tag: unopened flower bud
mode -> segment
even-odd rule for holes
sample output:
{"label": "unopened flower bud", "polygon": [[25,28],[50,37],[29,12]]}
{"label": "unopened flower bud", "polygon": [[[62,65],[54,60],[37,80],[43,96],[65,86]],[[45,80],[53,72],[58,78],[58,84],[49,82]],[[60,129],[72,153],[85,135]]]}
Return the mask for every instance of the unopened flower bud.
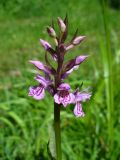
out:
{"label": "unopened flower bud", "polygon": [[75,65],[78,65],[82,63],[88,56],[89,55],[79,55],[81,56],[77,56],[75,60]]}
{"label": "unopened flower bud", "polygon": [[67,51],[73,48],[74,46],[75,45],[71,44],[66,47],[66,51]]}
{"label": "unopened flower bud", "polygon": [[54,43],[55,41],[56,46],[58,46],[58,42],[56,38],[54,38]]}
{"label": "unopened flower bud", "polygon": [[50,36],[54,38],[56,37],[56,35],[55,30],[51,27],[47,27],[47,31]]}
{"label": "unopened flower bud", "polygon": [[48,42],[41,39],[40,40],[41,45],[46,49],[44,50],[49,50],[47,49],[51,48],[51,46]]}
{"label": "unopened flower bud", "polygon": [[62,19],[59,17],[58,18],[58,23],[62,32],[64,33],[66,29],[66,26]]}
{"label": "unopened flower bud", "polygon": [[75,45],[77,45],[82,41],[84,40],[86,36],[78,36],[80,37],[76,37],[73,41],[72,43]]}

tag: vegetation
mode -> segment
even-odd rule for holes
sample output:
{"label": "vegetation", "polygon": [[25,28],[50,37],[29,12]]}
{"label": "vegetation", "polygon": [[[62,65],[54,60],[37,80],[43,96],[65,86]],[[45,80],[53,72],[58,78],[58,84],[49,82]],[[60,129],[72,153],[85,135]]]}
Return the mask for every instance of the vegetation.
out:
{"label": "vegetation", "polygon": [[120,10],[114,10],[106,6],[105,4],[95,0],[82,0],[80,1],[76,0],[68,2],[68,0],[57,0],[53,2],[48,0],[31,0],[27,1],[19,0],[1,0],[0,3],[0,81],[0,160],[49,160],[47,149],[49,139],[52,138],[52,132],[51,125],[53,121],[53,103],[49,93],[44,100],[38,102],[27,96],[29,86],[34,83],[33,75],[36,73],[28,62],[31,59],[36,59],[43,60],[44,51],[39,44],[39,38],[49,39],[50,40],[46,33],[46,28],[43,28],[51,23],[51,19],[55,19],[59,16],[63,18],[68,12],[69,21],[70,25],[69,30],[69,39],[75,31],[78,26],[79,30],[79,34],[87,36],[86,40],[78,47],[71,50],[71,54],[66,55],[66,59],[72,58],[72,56],[87,53],[90,55],[89,60],[83,63],[77,72],[72,73],[69,79],[70,84],[74,89],[83,82],[83,89],[90,86],[93,94],[91,101],[83,105],[86,116],[83,118],[76,118],[71,112],[72,106],[65,108],[61,108],[62,149],[63,155],[63,160],[119,160],[120,156],[120,105],[119,100],[120,86],[119,82],[120,82],[120,33]]}

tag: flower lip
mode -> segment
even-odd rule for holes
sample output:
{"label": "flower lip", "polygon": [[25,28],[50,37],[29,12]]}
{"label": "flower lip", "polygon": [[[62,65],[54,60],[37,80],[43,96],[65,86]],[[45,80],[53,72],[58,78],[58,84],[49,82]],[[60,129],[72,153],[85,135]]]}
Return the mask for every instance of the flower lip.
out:
{"label": "flower lip", "polygon": [[62,83],[62,85],[61,83],[57,89],[58,90],[68,90],[66,91],[70,90],[70,85],[66,83]]}
{"label": "flower lip", "polygon": [[59,104],[63,104],[64,108],[65,107],[69,104],[74,103],[75,94],[74,96],[74,94],[69,92],[70,88],[70,85],[66,83],[61,83],[57,89],[58,91],[54,96],[54,98],[55,102]]}
{"label": "flower lip", "polygon": [[74,98],[74,94],[70,93],[66,90],[60,90],[59,92],[54,95],[54,99],[56,103],[61,104],[63,104],[64,108],[65,107],[69,104],[73,103]]}
{"label": "flower lip", "polygon": [[33,86],[29,88],[29,94],[28,95],[33,97],[34,99],[39,100],[43,99],[45,95],[45,90],[43,86],[41,85],[37,86]]}
{"label": "flower lip", "polygon": [[75,106],[74,111],[73,111],[75,116],[78,117],[84,117],[85,114],[84,113],[82,109],[82,106],[78,101]]}

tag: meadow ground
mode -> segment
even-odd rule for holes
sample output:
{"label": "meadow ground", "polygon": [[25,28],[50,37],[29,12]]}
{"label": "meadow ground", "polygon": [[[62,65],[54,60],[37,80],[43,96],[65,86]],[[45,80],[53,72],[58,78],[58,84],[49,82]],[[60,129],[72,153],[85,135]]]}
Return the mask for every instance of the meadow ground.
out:
{"label": "meadow ground", "polygon": [[[62,108],[61,115],[62,143],[63,160],[120,160],[120,98],[119,94],[120,90],[120,43],[120,10],[115,10],[111,8],[108,8],[108,16],[105,24],[100,3],[96,0],[82,0],[80,1],[76,0],[68,2],[67,0],[57,0],[53,3],[49,0],[44,0],[43,2],[40,0],[35,1],[31,0],[28,2],[14,0],[12,1],[1,1],[0,4],[0,160],[45,160],[49,159],[47,152],[47,146],[51,133],[51,125],[53,121],[53,101],[48,93],[45,99],[39,102],[27,96],[29,86],[36,84],[33,78],[35,73],[34,68],[27,62],[31,59],[44,60],[44,51],[39,43],[39,39],[42,38],[50,41],[50,39],[46,32],[46,27],[50,24],[52,19],[56,21],[57,16],[64,18],[67,12],[69,19],[69,32],[68,41],[77,28],[79,29],[79,34],[87,36],[86,40],[79,46],[71,50],[66,59],[72,58],[76,55],[83,54],[89,54],[90,56],[87,61],[81,64],[80,68],[70,75],[67,81],[69,81],[73,89],[80,85],[83,81],[83,89],[91,85],[92,96],[91,101],[83,105],[86,116],[83,118],[75,118],[72,112],[73,106]],[[105,56],[111,54],[110,59]],[[107,25],[108,31],[104,30]],[[107,37],[109,32],[111,38]],[[109,48],[112,50],[109,52]],[[106,67],[107,63],[109,67]],[[108,45],[108,50],[106,49]],[[111,68],[113,69],[111,73]]]}

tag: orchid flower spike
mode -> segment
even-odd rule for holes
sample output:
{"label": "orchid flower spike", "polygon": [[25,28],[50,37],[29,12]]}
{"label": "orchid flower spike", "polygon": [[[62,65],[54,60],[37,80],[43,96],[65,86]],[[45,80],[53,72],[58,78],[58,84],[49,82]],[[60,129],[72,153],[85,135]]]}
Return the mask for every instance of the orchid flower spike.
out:
{"label": "orchid flower spike", "polygon": [[[55,46],[53,43],[53,46],[48,42],[42,39],[39,40],[41,44],[45,50],[45,65],[43,62],[36,60],[31,60],[30,63],[31,63],[37,68],[39,72],[42,72],[42,76],[39,74],[35,76],[35,82],[36,80],[38,84],[37,86],[33,86],[29,88],[29,94],[27,94],[37,100],[42,100],[45,96],[45,91],[48,91],[52,96],[56,105],[59,106],[64,105],[62,106],[66,107],[70,104],[75,104],[74,111],[73,111],[75,116],[78,117],[82,117],[85,115],[82,109],[82,103],[85,101],[90,99],[91,95],[91,93],[81,92],[77,90],[73,93],[69,84],[64,82],[65,78],[67,78],[74,70],[78,69],[81,64],[88,58],[88,55],[79,55],[70,60],[66,62],[64,62],[65,58],[65,55],[68,53],[69,49],[74,48],[75,46],[80,44],[85,38],[85,36],[77,36],[78,30],[77,30],[68,44],[65,42],[68,36],[68,19],[67,15],[63,21],[59,16],[58,19],[58,24],[60,31],[58,35],[55,29],[54,24],[53,22],[48,28],[47,26],[47,31],[49,35],[53,40],[55,44]],[[49,54],[51,56],[48,58]],[[50,59],[52,56],[52,60]]]}

